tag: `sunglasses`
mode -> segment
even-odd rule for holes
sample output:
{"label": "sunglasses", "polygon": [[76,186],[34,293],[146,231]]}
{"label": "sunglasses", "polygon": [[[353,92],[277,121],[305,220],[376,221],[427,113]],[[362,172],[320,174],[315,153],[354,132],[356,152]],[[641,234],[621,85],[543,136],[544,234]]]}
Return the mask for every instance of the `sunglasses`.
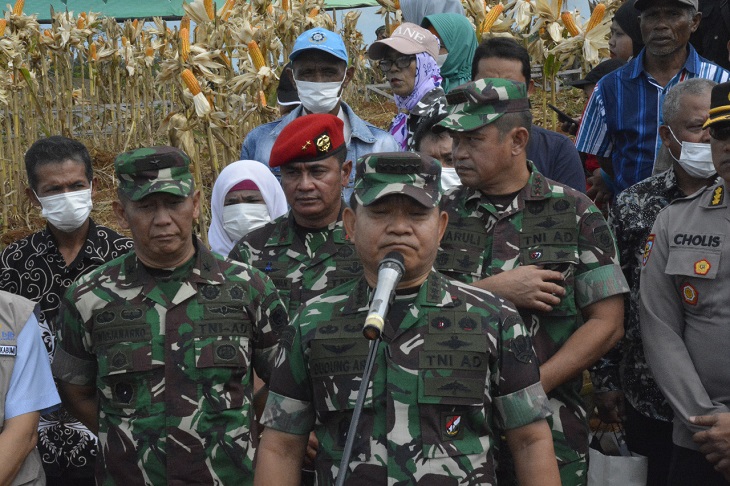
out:
{"label": "sunglasses", "polygon": [[730,125],[725,124],[725,125],[718,127],[711,126],[709,130],[710,136],[714,139],[720,141],[726,141],[730,140]]}
{"label": "sunglasses", "polygon": [[394,64],[400,69],[404,69],[410,66],[411,63],[416,59],[416,55],[407,55],[394,59],[396,60],[384,59],[379,61],[378,65],[381,71],[385,73],[391,70]]}

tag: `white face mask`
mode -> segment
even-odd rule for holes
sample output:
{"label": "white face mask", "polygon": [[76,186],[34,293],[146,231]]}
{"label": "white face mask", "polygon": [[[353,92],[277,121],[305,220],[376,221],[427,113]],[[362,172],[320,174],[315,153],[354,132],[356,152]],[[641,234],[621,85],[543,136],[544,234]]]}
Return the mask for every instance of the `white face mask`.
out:
{"label": "white face mask", "polygon": [[439,54],[436,60],[437,65],[440,69],[442,67],[446,60],[448,55],[448,53],[443,53],[445,54]]}
{"label": "white face mask", "polygon": [[271,221],[267,206],[266,204],[241,203],[223,207],[223,226],[226,232],[232,241],[237,241],[254,229],[258,228]]}
{"label": "white face mask", "polygon": [[670,132],[675,139],[682,147],[679,160],[668,150],[673,159],[678,162],[683,169],[691,176],[697,178],[708,178],[717,172],[712,161],[711,147],[709,143],[680,142],[674,134],[670,127]]}
{"label": "white face mask", "polygon": [[63,232],[70,233],[81,227],[87,220],[92,209],[91,188],[88,189],[44,197],[37,197],[42,207],[42,216],[54,227]]}
{"label": "white face mask", "polygon": [[318,114],[329,113],[335,108],[340,99],[340,90],[345,78],[338,82],[313,82],[298,80],[294,79],[299,98],[304,108],[311,113]]}
{"label": "white face mask", "polygon": [[456,172],[456,168],[442,167],[441,181],[442,187],[444,192],[451,188],[461,184],[460,179]]}

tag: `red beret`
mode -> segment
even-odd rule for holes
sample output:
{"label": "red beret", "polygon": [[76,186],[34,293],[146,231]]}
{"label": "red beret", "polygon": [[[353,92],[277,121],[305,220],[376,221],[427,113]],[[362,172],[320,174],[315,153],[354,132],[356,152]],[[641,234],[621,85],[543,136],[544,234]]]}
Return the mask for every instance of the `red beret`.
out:
{"label": "red beret", "polygon": [[296,118],[283,129],[274,143],[269,160],[269,167],[278,167],[293,162],[311,162],[321,160],[336,155],[342,150],[346,149],[343,132],[344,122],[335,116],[330,114],[311,114]]}

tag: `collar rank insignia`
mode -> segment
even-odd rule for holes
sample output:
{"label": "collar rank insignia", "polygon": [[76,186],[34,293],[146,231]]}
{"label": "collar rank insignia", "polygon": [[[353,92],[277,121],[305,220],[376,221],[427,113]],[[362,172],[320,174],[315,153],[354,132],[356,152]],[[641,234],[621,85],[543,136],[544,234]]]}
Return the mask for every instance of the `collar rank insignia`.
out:
{"label": "collar rank insignia", "polygon": [[706,259],[702,259],[694,264],[694,270],[695,274],[700,275],[707,275],[711,268],[710,262]]}
{"label": "collar rank insignia", "polygon": [[716,206],[721,205],[724,199],[724,191],[722,186],[718,186],[718,187],[714,189],[712,198],[710,204],[710,206]]}

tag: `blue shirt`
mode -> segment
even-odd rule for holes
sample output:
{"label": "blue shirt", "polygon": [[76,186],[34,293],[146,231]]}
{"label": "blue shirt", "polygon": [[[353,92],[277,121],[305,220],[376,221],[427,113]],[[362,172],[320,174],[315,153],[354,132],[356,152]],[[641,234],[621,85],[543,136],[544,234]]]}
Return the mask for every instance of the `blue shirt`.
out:
{"label": "blue shirt", "polygon": [[39,325],[34,313],[31,315],[16,339],[17,352],[8,390],[5,401],[5,420],[28,413],[37,411],[43,413],[51,412],[61,402],[52,376],[48,354],[40,335]]}
{"label": "blue shirt", "polygon": [[688,45],[688,57],[682,69],[663,87],[644,70],[645,49],[632,61],[602,78],[597,84],[585,110],[576,141],[577,151],[612,158],[616,194],[634,184],[651,176],[655,159],[661,144],[658,129],[663,122],[661,110],[665,95],[672,87],[685,80],[696,77],[709,79],[719,83],[730,79],[730,73],[698,55],[692,46]]}
{"label": "blue shirt", "polygon": [[532,124],[529,140],[526,149],[527,159],[532,161],[540,173],[548,178],[566,185],[584,193],[586,192],[586,175],[579,154],[571,140],[561,134]]}
{"label": "blue shirt", "polygon": [[[353,189],[355,172],[354,165],[359,157],[376,152],[396,152],[401,149],[395,139],[388,133],[364,121],[356,115],[348,105],[343,102],[340,105],[349,122],[351,129],[351,138],[347,145],[347,159],[353,162],[349,185],[344,192],[345,201],[349,204],[349,198]],[[249,132],[243,143],[240,156],[242,160],[254,160],[269,165],[269,160],[272,148],[277,137],[286,126],[298,117],[305,114],[301,105],[285,116],[272,122],[258,126]],[[280,180],[280,167],[272,168],[273,174]]]}

